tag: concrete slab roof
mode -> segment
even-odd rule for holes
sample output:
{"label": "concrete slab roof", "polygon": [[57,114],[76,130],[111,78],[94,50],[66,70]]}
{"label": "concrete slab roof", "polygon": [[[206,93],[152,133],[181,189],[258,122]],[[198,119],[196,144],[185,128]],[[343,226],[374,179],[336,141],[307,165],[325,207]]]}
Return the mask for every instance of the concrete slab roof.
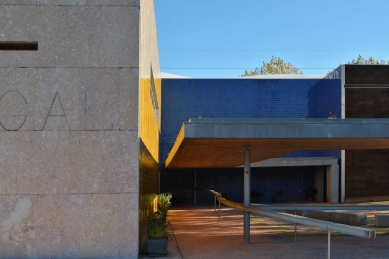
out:
{"label": "concrete slab roof", "polygon": [[327,75],[323,74],[268,74],[264,75],[255,75],[251,76],[239,77],[241,79],[322,79]]}
{"label": "concrete slab roof", "polygon": [[389,119],[207,119],[191,119],[183,124],[174,144],[165,162],[165,168],[232,168],[244,164],[244,151],[248,146],[251,150],[251,163],[256,162],[301,150],[329,150],[374,149],[389,149]]}
{"label": "concrete slab roof", "polygon": [[239,80],[246,79],[295,79],[322,79],[327,75],[321,74],[307,74],[309,75],[302,74],[304,75],[298,74],[275,74],[257,75],[241,77],[239,76],[234,77],[218,78],[195,78],[189,77],[173,74],[162,72],[161,73],[161,78],[166,79],[191,79],[195,80],[204,79],[221,80],[230,79],[235,79]]}
{"label": "concrete slab roof", "polygon": [[[335,165],[338,163],[338,159],[334,157],[295,157],[291,158],[274,158],[268,159],[250,164],[250,167],[294,167],[315,166],[320,166]],[[244,167],[244,165],[242,165],[238,167]]]}
{"label": "concrete slab roof", "polygon": [[189,77],[178,75],[169,73],[161,72],[161,78],[167,78],[165,79],[170,78],[168,79],[175,78],[181,78],[188,79]]}

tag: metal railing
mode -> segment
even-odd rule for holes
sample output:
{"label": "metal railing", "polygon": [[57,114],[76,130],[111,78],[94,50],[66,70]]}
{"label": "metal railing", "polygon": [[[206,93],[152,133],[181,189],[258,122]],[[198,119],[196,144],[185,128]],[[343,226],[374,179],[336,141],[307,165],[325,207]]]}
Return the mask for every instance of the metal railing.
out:
{"label": "metal railing", "polygon": [[275,211],[273,210],[388,210],[389,212],[389,206],[383,205],[300,205],[302,206],[296,205],[269,205],[260,204],[256,205],[251,205],[257,208],[258,208]]}
{"label": "metal railing", "polygon": [[328,258],[330,258],[330,243],[331,231],[334,231],[358,237],[367,238],[375,238],[376,234],[375,230],[342,224],[295,215],[272,211],[275,210],[327,210],[355,210],[353,209],[362,210],[389,210],[389,206],[346,206],[342,205],[328,206],[282,206],[260,205],[256,207],[247,207],[240,203],[233,202],[222,197],[221,194],[215,191],[199,188],[195,189],[208,192],[214,196],[214,205],[216,211],[216,201],[219,201],[219,222],[220,220],[220,204],[223,204],[229,207],[238,209],[247,212],[295,223],[295,239],[296,237],[296,224],[298,224],[315,227],[328,230]]}

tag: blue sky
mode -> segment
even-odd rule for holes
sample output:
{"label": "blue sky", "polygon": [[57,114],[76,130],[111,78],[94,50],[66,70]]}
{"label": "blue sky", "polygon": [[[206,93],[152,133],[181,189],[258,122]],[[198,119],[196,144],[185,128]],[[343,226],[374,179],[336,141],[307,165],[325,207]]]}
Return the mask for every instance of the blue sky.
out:
{"label": "blue sky", "polygon": [[357,58],[360,53],[365,59],[371,56],[375,58],[389,60],[389,0],[383,0],[197,0],[154,0],[156,16],[161,71],[186,76],[202,78],[234,77],[243,73],[245,69],[252,70],[262,65],[263,61],[268,62],[272,55],[283,58],[285,62],[290,62],[302,70],[304,74],[324,74],[342,64]]}

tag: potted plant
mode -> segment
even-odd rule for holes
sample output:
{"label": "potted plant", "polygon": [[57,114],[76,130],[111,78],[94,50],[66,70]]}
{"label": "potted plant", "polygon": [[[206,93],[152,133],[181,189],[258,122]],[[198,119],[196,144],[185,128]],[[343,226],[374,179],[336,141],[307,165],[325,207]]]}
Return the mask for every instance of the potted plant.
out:
{"label": "potted plant", "polygon": [[317,196],[318,191],[316,187],[312,187],[308,189],[308,201],[314,201],[315,199],[316,194]]}
{"label": "potted plant", "polygon": [[167,215],[168,209],[171,205],[171,203],[170,201],[172,197],[172,194],[168,193],[161,193],[159,194],[158,195],[158,200],[157,205],[158,211],[162,216],[165,220]]}
{"label": "potted plant", "polygon": [[156,212],[153,217],[148,219],[147,234],[148,238],[147,249],[148,254],[153,257],[163,256],[167,254],[168,238],[168,233],[166,229],[166,223],[161,213],[157,212]]}
{"label": "potted plant", "polygon": [[255,203],[259,203],[261,202],[261,198],[263,195],[262,193],[256,190],[252,190],[250,193],[250,202]]}

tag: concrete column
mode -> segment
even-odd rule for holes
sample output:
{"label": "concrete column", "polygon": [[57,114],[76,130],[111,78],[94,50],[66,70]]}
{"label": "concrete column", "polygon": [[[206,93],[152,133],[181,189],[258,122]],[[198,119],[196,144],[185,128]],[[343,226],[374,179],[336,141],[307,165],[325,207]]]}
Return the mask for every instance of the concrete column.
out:
{"label": "concrete column", "polygon": [[341,153],[341,185],[341,202],[344,202],[345,198],[345,183],[346,179],[345,178],[345,150],[342,150]]}
{"label": "concrete column", "polygon": [[[344,119],[346,118],[345,109],[346,104],[345,101],[345,86],[346,82],[345,77],[345,65],[342,65],[341,68],[341,118]],[[344,202],[345,196],[345,150],[341,150],[341,197],[341,202]]]}
{"label": "concrete column", "polygon": [[[250,205],[250,149],[246,147],[244,154],[244,205],[247,207],[251,206]],[[244,212],[244,242],[246,243],[250,243],[250,213],[248,212]]]}
{"label": "concrete column", "polygon": [[320,166],[321,167],[315,167],[314,172],[314,186],[317,188],[318,192],[315,200],[320,202],[324,201],[324,167]]}
{"label": "concrete column", "polygon": [[327,198],[329,203],[338,203],[339,201],[339,165],[331,165],[327,167]]}

